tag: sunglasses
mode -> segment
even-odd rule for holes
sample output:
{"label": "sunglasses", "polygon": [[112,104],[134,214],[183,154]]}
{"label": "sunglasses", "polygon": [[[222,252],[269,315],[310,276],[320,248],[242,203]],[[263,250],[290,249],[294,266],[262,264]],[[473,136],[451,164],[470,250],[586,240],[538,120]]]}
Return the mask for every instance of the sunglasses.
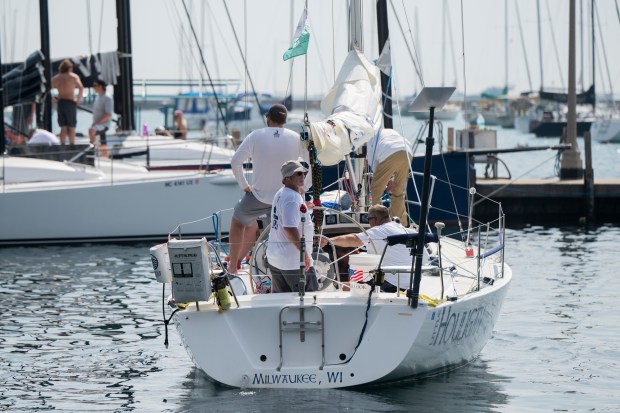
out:
{"label": "sunglasses", "polygon": [[307,172],[303,172],[299,171],[297,173],[296,171],[294,175],[299,176],[304,176],[304,178],[307,174]]}

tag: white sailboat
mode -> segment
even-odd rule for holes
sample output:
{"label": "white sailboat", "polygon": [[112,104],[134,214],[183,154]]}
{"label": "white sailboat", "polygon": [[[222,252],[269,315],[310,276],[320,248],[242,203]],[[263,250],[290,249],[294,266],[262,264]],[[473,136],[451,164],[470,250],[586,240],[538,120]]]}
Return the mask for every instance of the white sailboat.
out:
{"label": "white sailboat", "polygon": [[591,124],[590,131],[591,136],[593,140],[598,142],[605,143],[620,143],[620,118],[605,118],[603,119],[597,119]]}
{"label": "white sailboat", "polygon": [[[0,216],[0,245],[100,241],[164,240],[180,221],[193,221],[205,216],[205,210],[217,211],[228,208],[238,199],[241,193],[232,173],[224,170],[198,173],[187,173],[149,172],[145,168],[112,161],[100,160],[100,168],[47,160],[4,156],[0,158],[0,208],[3,212]],[[219,232],[228,232],[228,222],[206,219],[194,225],[186,234],[216,236]]]}
{"label": "white sailboat", "polygon": [[114,135],[108,137],[108,152],[112,158],[134,165],[143,166],[152,171],[167,170],[207,170],[230,169],[230,160],[234,152],[234,144],[232,136],[223,136],[218,139],[213,139],[208,142],[200,140],[185,140],[162,136]]}
{"label": "white sailboat", "polygon": [[[237,275],[229,276],[224,265],[226,245],[204,239],[173,239],[150,249],[156,278],[171,295],[167,300],[170,310],[166,323],[171,319],[193,361],[211,380],[230,386],[245,388],[338,388],[388,382],[431,374],[465,364],[476,357],[490,337],[512,278],[512,272],[504,260],[504,216],[499,206],[496,222],[471,226],[461,239],[458,234],[442,235],[443,223],[436,224],[436,232],[428,234],[426,219],[430,203],[430,157],[434,140],[429,127],[419,232],[387,238],[387,249],[403,243],[413,252],[412,265],[393,267],[383,266],[382,255],[363,254],[349,261],[351,270],[363,270],[364,282],[342,280],[335,267],[339,258],[334,248],[330,259],[325,252],[316,251],[314,255],[320,290],[315,292],[265,293],[269,274],[262,259],[267,239],[259,238],[248,261]],[[360,51],[351,51],[338,77],[337,83],[322,102],[322,109],[330,114],[328,120],[310,125],[311,137],[322,163],[338,162],[343,156],[334,154],[339,148],[358,148],[381,127],[380,115],[381,90],[377,88],[379,71]],[[324,233],[365,231],[368,227],[368,215],[364,208],[341,212],[324,208],[320,236]],[[452,92],[454,88],[425,88],[418,98],[418,106],[430,108],[430,122]],[[379,290],[386,274],[398,274],[398,292],[388,293]],[[424,248],[431,251],[431,265],[422,266]],[[325,132],[322,122],[332,126]]]}

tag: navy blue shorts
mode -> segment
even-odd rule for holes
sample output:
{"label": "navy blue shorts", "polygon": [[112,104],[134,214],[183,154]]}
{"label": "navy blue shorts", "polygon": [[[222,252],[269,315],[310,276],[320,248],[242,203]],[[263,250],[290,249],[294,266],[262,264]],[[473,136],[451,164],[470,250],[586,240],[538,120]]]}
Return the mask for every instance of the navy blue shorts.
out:
{"label": "navy blue shorts", "polygon": [[68,127],[75,128],[77,122],[76,118],[77,110],[77,105],[75,101],[67,99],[59,99],[57,105],[58,125],[61,127]]}

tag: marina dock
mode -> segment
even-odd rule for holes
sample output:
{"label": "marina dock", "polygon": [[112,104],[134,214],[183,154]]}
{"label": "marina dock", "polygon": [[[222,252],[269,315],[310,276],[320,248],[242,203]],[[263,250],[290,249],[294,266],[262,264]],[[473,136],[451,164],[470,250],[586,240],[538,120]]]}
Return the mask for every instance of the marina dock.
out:
{"label": "marina dock", "polygon": [[[506,214],[507,224],[511,225],[523,223],[534,224],[578,224],[593,220],[597,223],[620,222],[620,179],[594,179],[593,197],[588,196],[583,179],[569,180],[560,180],[556,178],[549,179],[521,179],[515,182],[505,179],[477,180],[476,187],[478,193],[501,203]],[[486,200],[474,206],[474,216],[478,219],[488,219],[494,205]],[[587,219],[589,207],[593,212],[591,220]]]}

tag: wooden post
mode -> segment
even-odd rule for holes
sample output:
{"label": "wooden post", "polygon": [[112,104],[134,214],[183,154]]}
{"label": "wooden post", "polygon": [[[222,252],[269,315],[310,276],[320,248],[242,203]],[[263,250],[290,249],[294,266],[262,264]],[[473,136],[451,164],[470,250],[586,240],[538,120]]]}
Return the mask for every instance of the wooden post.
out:
{"label": "wooden post", "polygon": [[450,127],[452,128],[448,128],[448,143],[447,150],[448,152],[452,152],[454,149],[454,132],[455,132],[454,128]]}
{"label": "wooden post", "polygon": [[590,131],[586,131],[584,134],[585,158],[585,163],[586,167],[584,175],[585,203],[586,222],[589,224],[594,222],[595,218],[595,205],[594,182],[592,161],[591,142],[591,138]]}

